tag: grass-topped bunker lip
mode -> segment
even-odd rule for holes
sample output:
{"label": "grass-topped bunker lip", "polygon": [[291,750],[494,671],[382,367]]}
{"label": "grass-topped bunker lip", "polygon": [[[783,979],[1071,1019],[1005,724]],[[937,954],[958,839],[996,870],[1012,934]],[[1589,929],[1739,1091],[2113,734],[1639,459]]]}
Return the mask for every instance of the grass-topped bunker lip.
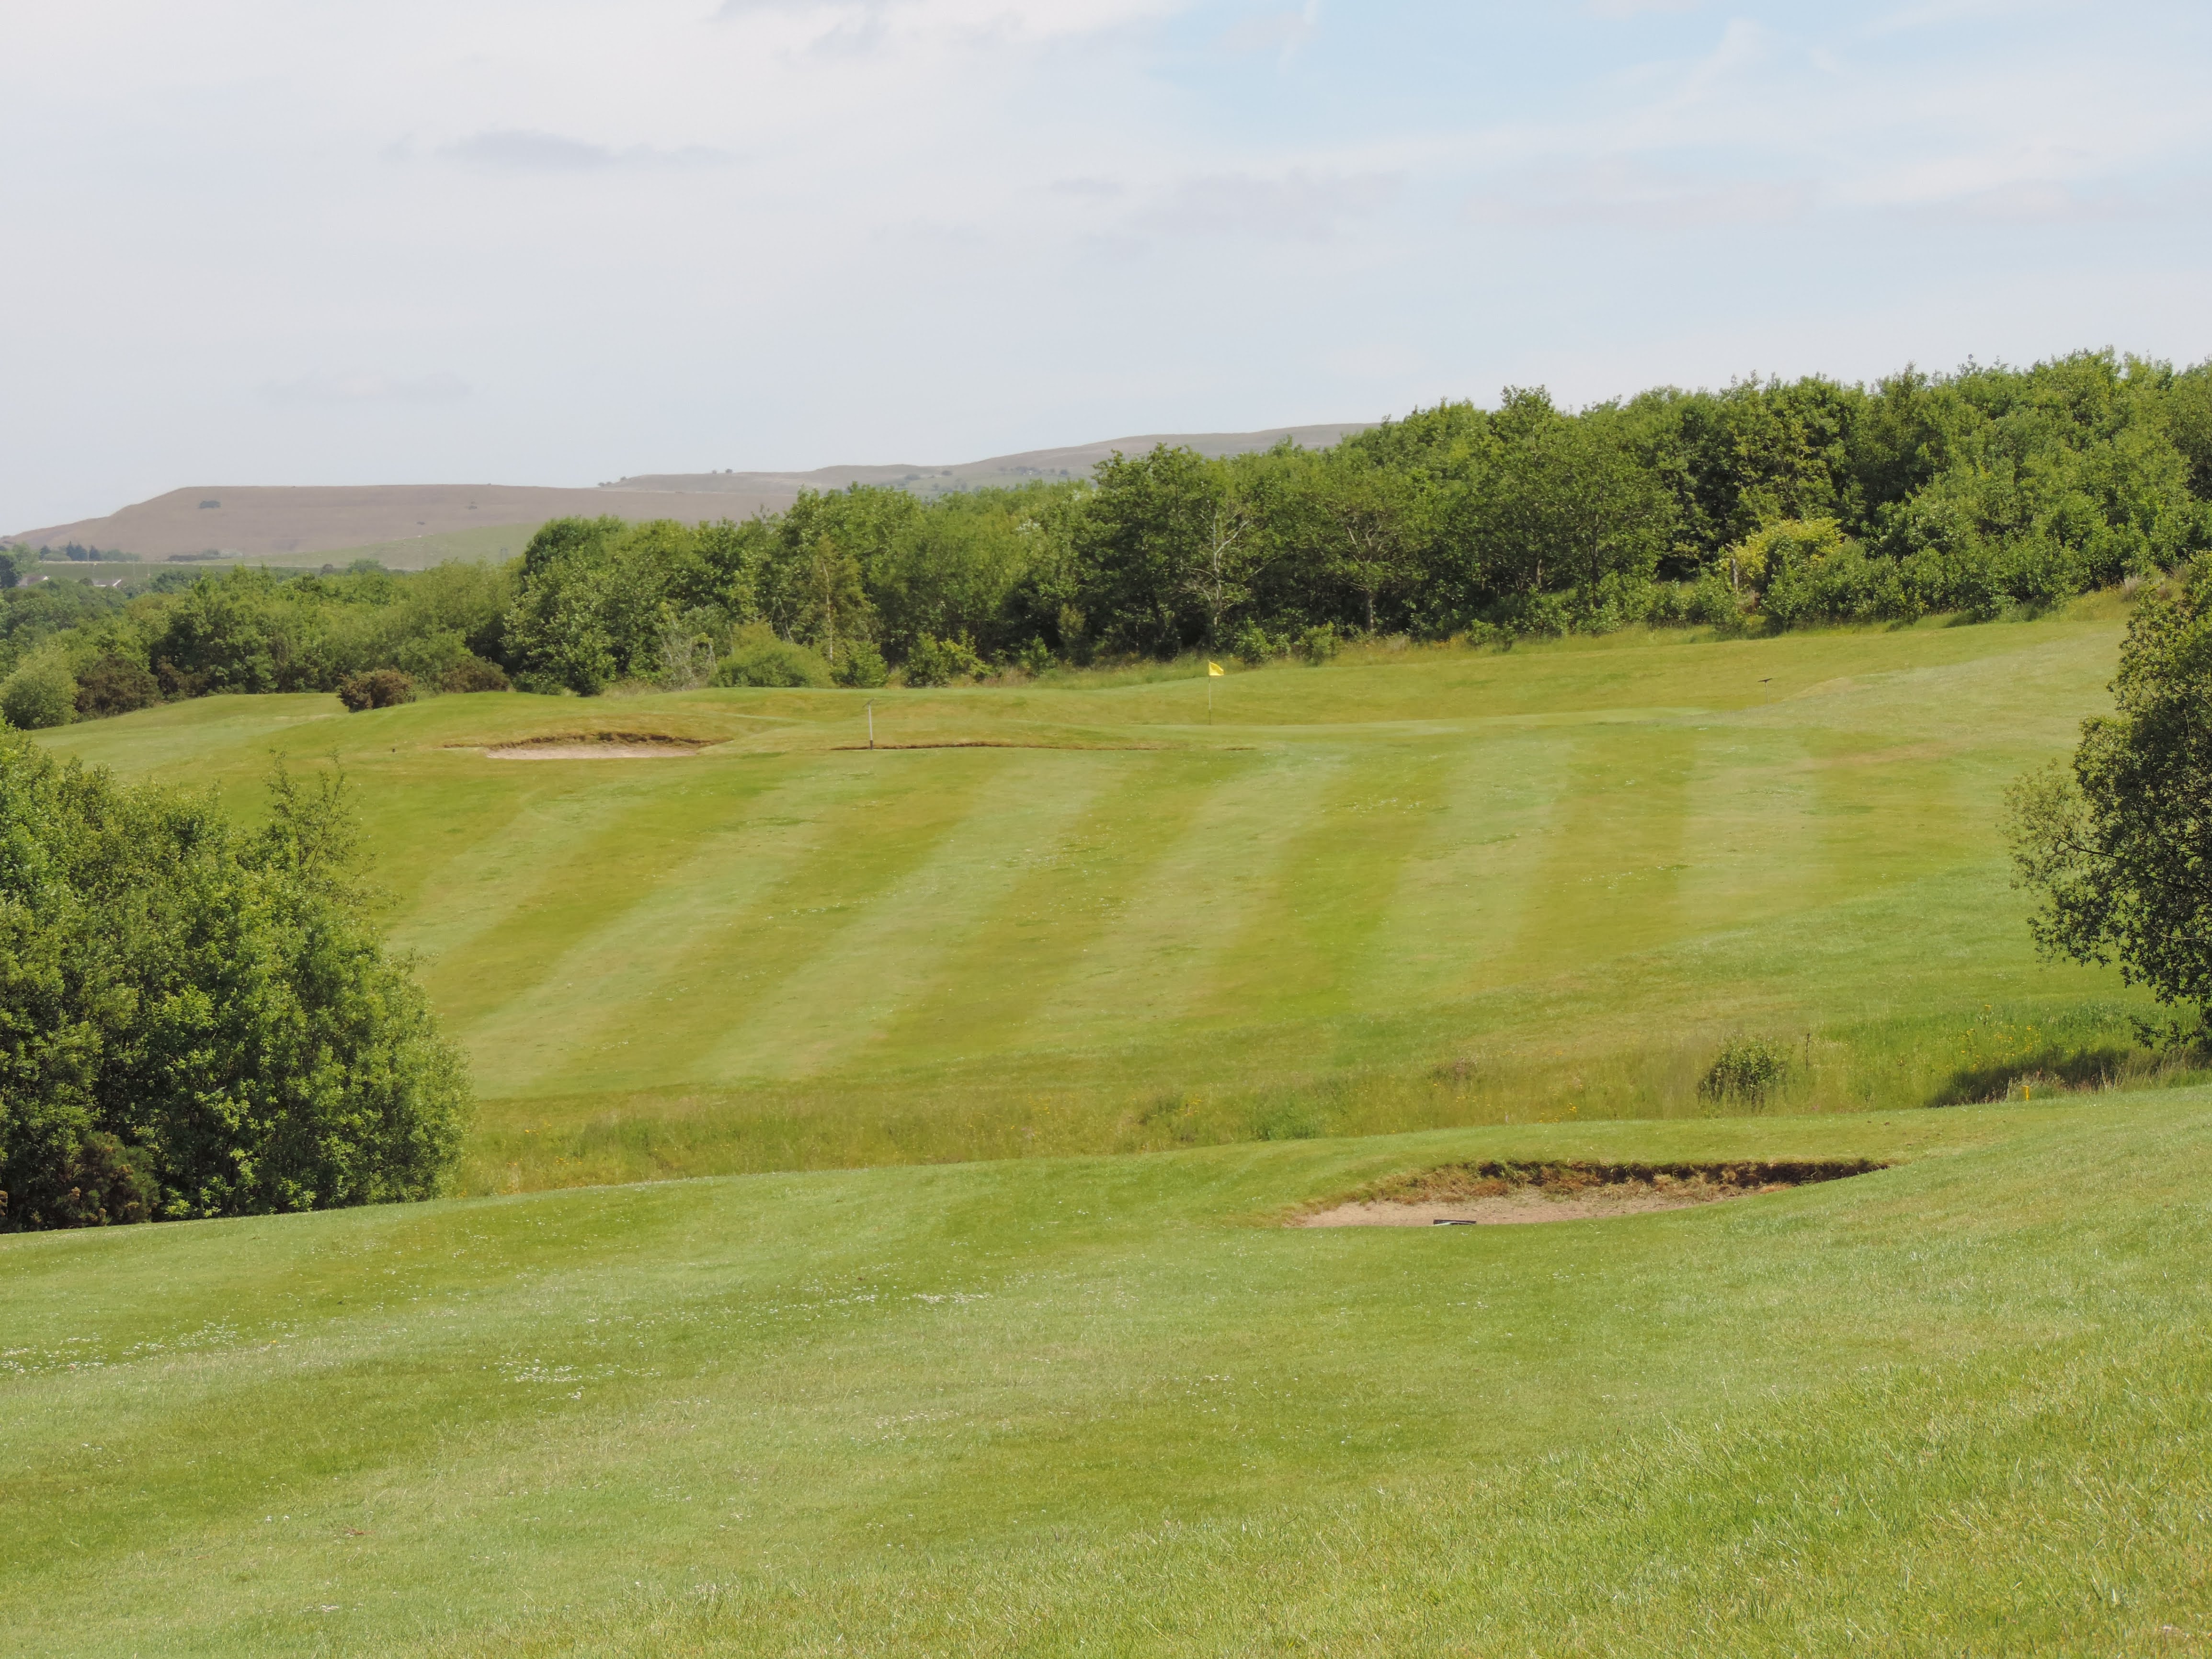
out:
{"label": "grass-topped bunker lip", "polygon": [[653,732],[601,731],[538,735],[447,745],[453,747],[481,751],[488,758],[507,760],[591,759],[673,757],[690,756],[711,745],[713,739]]}
{"label": "grass-topped bunker lip", "polygon": [[1856,1158],[1650,1164],[1571,1160],[1448,1164],[1389,1177],[1305,1207],[1290,1218],[1286,1224],[1300,1227],[1504,1224],[1601,1218],[1686,1207],[1868,1174],[1888,1166],[1880,1162]]}

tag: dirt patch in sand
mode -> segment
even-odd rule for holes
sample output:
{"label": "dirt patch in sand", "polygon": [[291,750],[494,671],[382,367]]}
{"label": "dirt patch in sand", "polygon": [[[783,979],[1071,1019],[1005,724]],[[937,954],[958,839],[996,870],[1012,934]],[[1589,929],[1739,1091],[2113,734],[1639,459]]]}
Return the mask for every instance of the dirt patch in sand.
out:
{"label": "dirt patch in sand", "polygon": [[708,740],[649,733],[623,732],[553,734],[488,744],[453,745],[478,750],[489,758],[505,760],[549,760],[675,757],[692,755],[710,745]]}
{"label": "dirt patch in sand", "polygon": [[1460,1164],[1393,1177],[1301,1212],[1287,1223],[1299,1227],[1510,1224],[1600,1218],[1689,1207],[1869,1173],[1887,1166],[1867,1159],[1651,1164],[1570,1162]]}

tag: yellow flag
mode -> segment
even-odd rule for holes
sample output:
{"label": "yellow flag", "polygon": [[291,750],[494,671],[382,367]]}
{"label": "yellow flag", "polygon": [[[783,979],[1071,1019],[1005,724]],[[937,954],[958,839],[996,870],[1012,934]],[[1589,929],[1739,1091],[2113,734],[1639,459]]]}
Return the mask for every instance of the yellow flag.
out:
{"label": "yellow flag", "polygon": [[1220,677],[1224,675],[1225,672],[1218,663],[1209,660],[1206,665],[1209,677]]}

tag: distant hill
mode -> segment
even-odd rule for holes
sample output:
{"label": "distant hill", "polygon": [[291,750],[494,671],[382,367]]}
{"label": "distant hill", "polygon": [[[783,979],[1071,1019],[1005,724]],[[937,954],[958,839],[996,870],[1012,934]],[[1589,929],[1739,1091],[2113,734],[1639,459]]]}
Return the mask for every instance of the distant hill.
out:
{"label": "distant hill", "polygon": [[[690,507],[676,506],[669,495],[618,489],[447,485],[384,485],[354,487],[200,487],[175,490],[100,518],[27,531],[8,539],[30,546],[80,544],[156,560],[213,552],[257,561],[285,561],[374,544],[402,543],[490,526],[510,526],[517,532],[507,542],[516,551],[537,524],[563,514],[614,514],[626,518],[746,516],[760,506],[775,510],[788,504],[795,491],[770,495],[723,497]],[[397,566],[414,561],[392,556],[385,562]]]}
{"label": "distant hill", "polygon": [[1086,477],[1097,465],[1115,453],[1135,456],[1162,444],[1190,447],[1201,454],[1218,457],[1262,450],[1287,437],[1306,448],[1323,448],[1371,427],[1370,422],[1270,428],[1237,434],[1146,434],[996,457],[969,463],[832,466],[805,471],[638,475],[602,487],[611,489],[795,495],[799,489],[837,489],[854,483],[903,487],[917,494],[933,495],[962,489],[1013,486],[1035,481]]}
{"label": "distant hill", "polygon": [[217,554],[232,560],[288,562],[335,552],[371,552],[394,568],[457,556],[490,556],[519,546],[538,524],[562,514],[611,514],[631,520],[742,518],[787,507],[801,489],[836,489],[854,483],[898,486],[921,495],[1085,476],[1112,453],[1140,453],[1160,443],[1185,445],[1212,457],[1264,449],[1286,436],[1310,448],[1325,447],[1371,423],[1352,422],[1231,434],[1147,434],[958,464],[830,466],[807,471],[643,475],[586,489],[495,485],[203,486],[177,489],[102,517],[22,531],[4,539],[32,547],[78,544],[157,560]]}

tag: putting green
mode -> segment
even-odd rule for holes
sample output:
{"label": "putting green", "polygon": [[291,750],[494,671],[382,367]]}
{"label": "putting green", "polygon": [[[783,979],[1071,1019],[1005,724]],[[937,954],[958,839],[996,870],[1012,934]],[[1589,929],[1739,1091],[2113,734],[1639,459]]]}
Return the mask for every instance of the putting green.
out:
{"label": "putting green", "polygon": [[[2027,624],[1815,634],[1733,643],[1644,635],[1492,652],[1415,649],[1212,680],[1158,672],[928,692],[715,691],[591,700],[471,696],[348,716],[331,697],[212,698],[54,732],[53,746],[133,773],[215,782],[248,811],[272,748],[305,763],[335,752],[356,781],[399,941],[422,953],[434,1002],[472,1056],[484,1110],[465,1175],[473,1192],[665,1175],[1151,1147],[1510,1121],[1698,1114],[1698,1081],[1721,1042],[1741,1032],[1787,1043],[1797,1063],[1777,1109],[1841,1110],[1984,1097],[2040,1061],[2124,1042],[2130,1008],[2114,975],[2034,962],[1995,826],[2004,783],[2065,746],[2106,698],[2119,632],[2112,601],[2093,600],[2068,618]],[[592,732],[711,740],[701,753],[498,760],[484,747]]]}

